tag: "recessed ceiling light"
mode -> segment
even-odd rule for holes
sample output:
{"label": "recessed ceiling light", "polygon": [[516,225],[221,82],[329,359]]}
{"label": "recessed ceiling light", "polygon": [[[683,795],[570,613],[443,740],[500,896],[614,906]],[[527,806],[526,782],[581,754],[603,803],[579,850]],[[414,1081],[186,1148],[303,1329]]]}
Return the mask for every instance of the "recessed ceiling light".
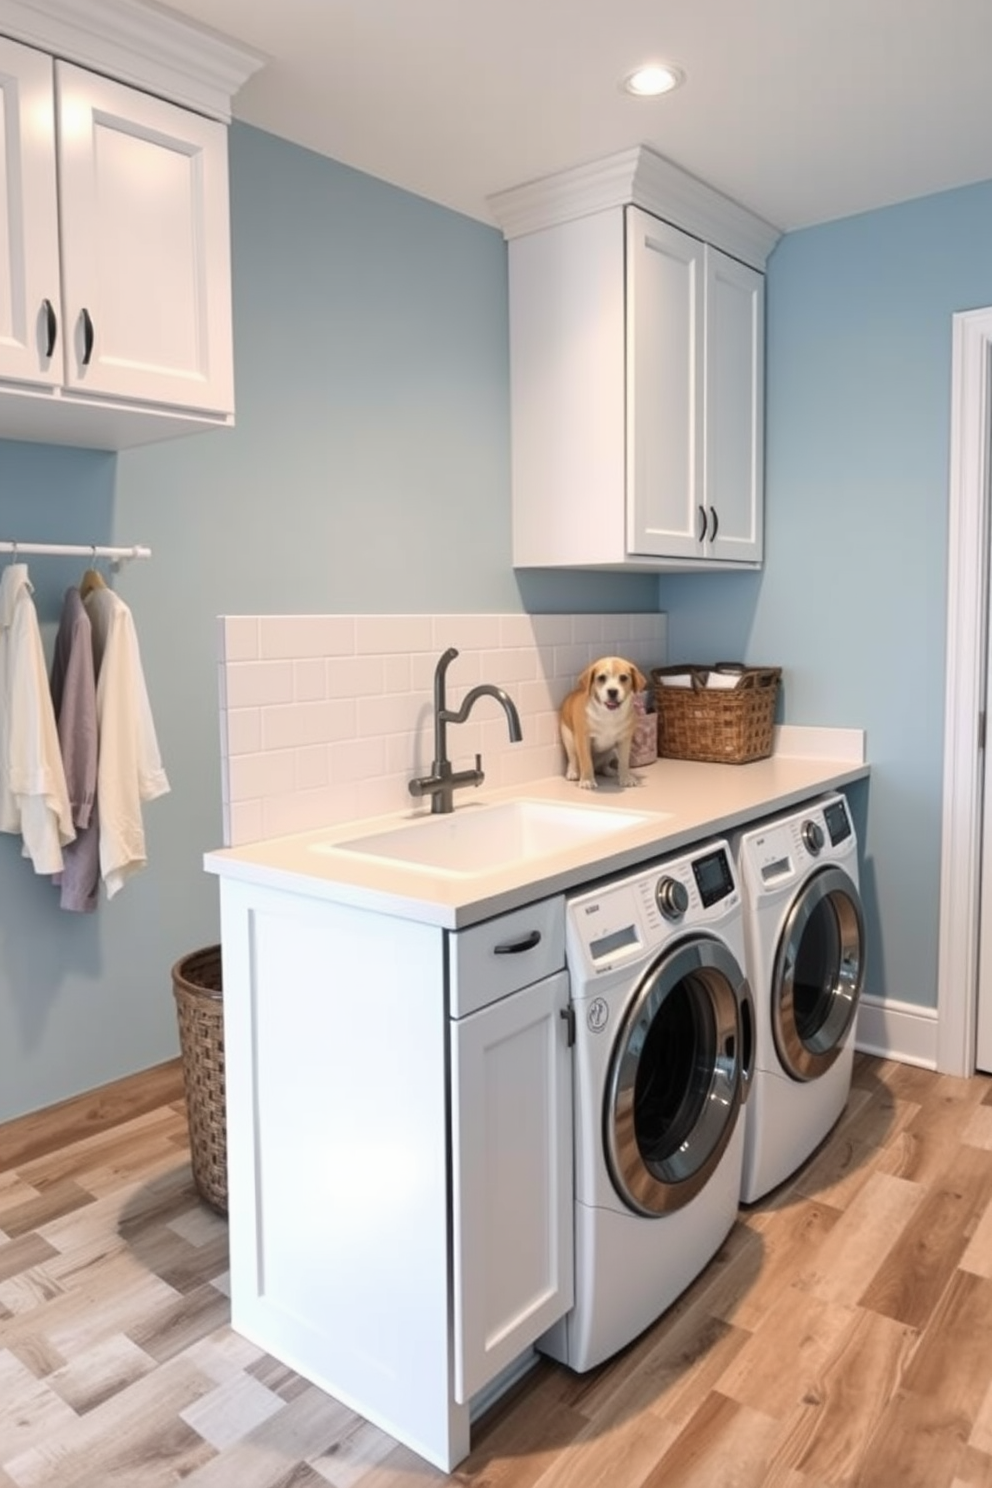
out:
{"label": "recessed ceiling light", "polygon": [[625,91],[636,97],[655,97],[677,88],[684,80],[684,73],[676,66],[666,63],[653,63],[638,68],[625,77],[622,85]]}

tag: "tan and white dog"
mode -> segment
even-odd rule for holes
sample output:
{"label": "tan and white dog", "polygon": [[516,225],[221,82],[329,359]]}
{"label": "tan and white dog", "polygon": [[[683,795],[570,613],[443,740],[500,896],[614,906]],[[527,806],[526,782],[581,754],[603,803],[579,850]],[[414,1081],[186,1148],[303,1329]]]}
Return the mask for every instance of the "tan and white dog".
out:
{"label": "tan and white dog", "polygon": [[633,703],[634,695],[648,686],[646,679],[635,665],[619,657],[611,656],[598,659],[584,670],[574,691],[565,698],[560,711],[560,730],[567,757],[566,779],[579,782],[581,788],[597,788],[596,773],[604,773],[615,760],[617,781],[623,788],[641,783],[629,768],[631,743],[637,717]]}

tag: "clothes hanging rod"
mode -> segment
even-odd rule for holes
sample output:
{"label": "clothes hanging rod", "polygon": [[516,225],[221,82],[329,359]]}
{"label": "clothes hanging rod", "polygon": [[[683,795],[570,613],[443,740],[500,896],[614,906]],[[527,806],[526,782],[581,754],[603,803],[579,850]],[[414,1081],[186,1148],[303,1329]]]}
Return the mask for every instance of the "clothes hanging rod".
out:
{"label": "clothes hanging rod", "polygon": [[53,544],[7,541],[0,541],[0,553],[18,556],[71,556],[94,559],[109,559],[115,567],[130,560],[151,558],[151,549],[146,546],[117,547],[113,546],[74,544]]}

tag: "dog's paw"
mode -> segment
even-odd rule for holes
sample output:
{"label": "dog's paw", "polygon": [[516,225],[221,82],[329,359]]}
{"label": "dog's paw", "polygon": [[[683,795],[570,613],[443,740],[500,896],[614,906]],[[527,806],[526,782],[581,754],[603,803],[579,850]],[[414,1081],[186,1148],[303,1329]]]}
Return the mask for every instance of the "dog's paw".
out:
{"label": "dog's paw", "polygon": [[643,778],[629,772],[626,776],[621,777],[619,783],[624,788],[641,786],[643,783]]}
{"label": "dog's paw", "polygon": [[589,777],[587,778],[580,778],[579,783],[581,788],[593,790],[599,788],[594,777]]}
{"label": "dog's paw", "polygon": [[569,766],[565,772],[565,778],[567,781],[576,782],[579,778],[579,773],[576,767]]}

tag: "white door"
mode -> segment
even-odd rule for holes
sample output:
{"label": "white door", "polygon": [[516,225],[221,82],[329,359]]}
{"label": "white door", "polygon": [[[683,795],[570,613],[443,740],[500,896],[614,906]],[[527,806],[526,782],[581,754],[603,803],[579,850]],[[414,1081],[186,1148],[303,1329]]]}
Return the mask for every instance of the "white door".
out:
{"label": "white door", "polygon": [[706,515],[701,503],[704,450],[704,244],[635,207],[627,208],[627,481],[628,549],[633,554],[701,558]]}
{"label": "white door", "polygon": [[56,63],[64,298],[68,318],[65,379],[74,390],[200,410],[233,412],[227,153],[227,129],[221,124],[67,64]]}
{"label": "white door", "polygon": [[[976,1069],[992,1073],[992,770],[989,763],[989,751],[987,747],[982,750],[980,764],[984,779],[982,798],[981,843],[981,870],[979,879],[978,968],[977,1021],[975,1059]],[[987,726],[991,675],[986,675],[984,706]],[[986,643],[986,665],[992,675],[992,658]],[[989,615],[986,609],[984,624],[987,635],[989,626]]]}
{"label": "white door", "polygon": [[34,385],[57,384],[62,380],[60,279],[59,274],[53,85],[51,58],[29,48],[0,37],[0,377]]}
{"label": "white door", "polygon": [[706,247],[706,414],[704,503],[707,511],[707,556],[725,561],[756,562],[763,557],[763,498],[764,276],[714,248]]}
{"label": "white door", "polygon": [[568,976],[561,971],[452,1024],[452,1122],[455,1399],[465,1403],[571,1308],[574,1300],[571,1057],[567,1031]]}

